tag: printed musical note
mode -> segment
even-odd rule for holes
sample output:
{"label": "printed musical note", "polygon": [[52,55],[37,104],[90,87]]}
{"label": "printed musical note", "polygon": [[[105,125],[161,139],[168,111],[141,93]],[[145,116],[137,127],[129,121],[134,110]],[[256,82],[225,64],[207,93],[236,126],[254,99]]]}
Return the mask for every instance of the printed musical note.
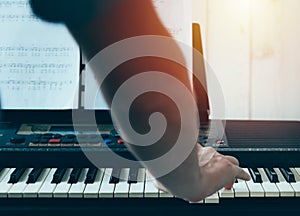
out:
{"label": "printed musical note", "polygon": [[67,109],[78,108],[78,90],[80,53],[79,48],[63,25],[57,25],[44,22],[35,17],[32,12],[29,5],[29,0],[0,0],[0,26],[1,30],[0,39],[0,79],[1,101],[2,108],[7,109]]}

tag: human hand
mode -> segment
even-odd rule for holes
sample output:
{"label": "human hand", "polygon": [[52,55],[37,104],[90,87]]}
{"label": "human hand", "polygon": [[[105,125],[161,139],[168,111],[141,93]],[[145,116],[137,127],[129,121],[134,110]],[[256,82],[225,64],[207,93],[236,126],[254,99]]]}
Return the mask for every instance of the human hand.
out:
{"label": "human hand", "polygon": [[[243,169],[239,167],[239,161],[234,157],[230,156],[226,156],[219,153],[214,149],[210,147],[203,147],[198,144],[198,153],[199,167],[201,175],[199,185],[198,185],[201,189],[201,194],[199,194],[199,200],[186,200],[194,202],[199,201],[213,194],[223,188],[227,189],[231,189],[236,179],[241,179],[247,181],[251,179],[248,173],[246,173]],[[170,193],[168,189],[163,185],[159,182],[156,182],[156,186],[161,190]]]}
{"label": "human hand", "polygon": [[236,179],[241,179],[247,181],[251,179],[248,173],[246,173],[243,169],[239,167],[239,161],[235,157],[223,155],[217,152],[211,147],[201,147],[199,144],[198,148],[199,164],[201,176],[201,186],[203,189],[204,197],[210,196],[217,191],[225,187],[225,189],[231,189]]}

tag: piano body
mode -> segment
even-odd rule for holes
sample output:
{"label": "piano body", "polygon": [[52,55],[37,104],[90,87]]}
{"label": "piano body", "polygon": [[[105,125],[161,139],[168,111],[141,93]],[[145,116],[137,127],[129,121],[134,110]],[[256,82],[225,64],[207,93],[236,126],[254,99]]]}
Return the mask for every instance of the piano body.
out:
{"label": "piano body", "polygon": [[[251,214],[268,214],[272,213],[293,214],[300,212],[300,166],[299,162],[300,154],[299,148],[300,140],[300,122],[234,121],[228,121],[226,128],[227,141],[221,143],[216,140],[217,149],[220,153],[236,156],[242,165],[252,176],[252,180],[248,182],[237,180],[232,190],[222,190],[204,200],[200,203],[189,203],[162,192],[156,189],[144,168],[140,166],[130,167],[125,164],[110,164],[109,160],[103,160],[103,168],[96,168],[86,157],[83,151],[96,151],[100,158],[104,158],[107,151],[112,150],[124,157],[134,159],[125,147],[106,114],[101,116],[103,124],[98,125],[100,135],[94,131],[87,131],[86,145],[80,147],[71,124],[67,121],[68,113],[64,114],[64,122],[57,122],[57,113],[52,113],[53,117],[41,123],[39,117],[45,113],[38,114],[36,119],[31,117],[30,123],[25,123],[24,114],[19,116],[14,112],[5,112],[6,117],[16,120],[11,123],[1,123],[0,130],[0,212],[9,214],[16,213],[23,214],[27,213],[32,215],[44,213],[55,214],[83,214],[87,213],[100,214],[131,214],[135,212],[144,212],[148,215],[170,213],[177,215],[201,213],[216,213]],[[199,141],[205,143],[206,135],[200,132]],[[51,112],[46,114],[51,116]]]}
{"label": "piano body", "polygon": [[[96,118],[98,122],[97,131],[89,130],[88,123],[82,120],[87,129],[81,135],[87,141],[83,146],[79,145],[72,123],[72,111],[3,110],[0,126],[0,215],[28,215],[53,214],[68,215],[97,214],[101,215],[132,214],[140,213],[144,215],[170,214],[175,215],[197,215],[202,213],[237,214],[296,214],[300,212],[300,122],[227,121],[226,130],[226,139],[207,140],[205,128],[200,128],[199,142],[204,145],[213,145],[220,153],[234,156],[238,158],[241,164],[251,175],[253,180],[249,182],[237,181],[232,190],[222,190],[204,200],[200,203],[189,203],[157,190],[149,178],[145,169],[140,166],[131,167],[126,164],[116,164],[107,159],[107,152],[112,150],[120,156],[134,160],[133,156],[128,152],[121,138],[114,129],[107,110],[96,112]],[[205,102],[200,104],[200,118],[204,126],[209,122],[208,115],[209,108],[206,87],[200,85],[194,80],[195,91],[200,92],[197,96],[198,101]],[[200,32],[199,26],[194,25],[194,47],[202,52]],[[101,167],[95,167],[86,156],[85,152],[95,152],[101,160]],[[205,75],[201,73],[199,77],[205,79]]]}

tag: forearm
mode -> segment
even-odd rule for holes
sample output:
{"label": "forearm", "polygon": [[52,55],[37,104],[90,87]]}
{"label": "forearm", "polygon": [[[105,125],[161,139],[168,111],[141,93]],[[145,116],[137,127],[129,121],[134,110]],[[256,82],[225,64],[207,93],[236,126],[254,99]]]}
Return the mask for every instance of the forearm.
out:
{"label": "forearm", "polygon": [[[151,0],[122,0],[115,2],[113,10],[104,14],[99,15],[80,23],[76,23],[71,20],[65,22],[70,31],[81,47],[88,60],[90,60],[99,52],[111,45],[125,39],[145,35],[155,35],[168,37],[172,40],[167,31],[158,18],[153,6]],[[134,105],[131,109],[130,119],[132,128],[142,134],[149,132],[150,129],[148,120],[152,113],[162,113],[167,121],[167,127],[164,135],[157,142],[150,146],[143,147],[127,142],[127,146],[140,161],[147,161],[158,158],[170,151],[174,146],[181,130],[187,131],[197,129],[195,124],[191,123],[182,127],[183,124],[180,111],[174,102],[164,95],[153,92],[150,92],[134,101]],[[133,59],[122,64],[113,70],[105,80],[100,87],[108,104],[111,106],[115,94],[119,87],[129,79],[148,71],[158,71],[170,76],[177,80],[185,86],[187,92],[191,93],[191,88],[187,70],[184,66],[169,60],[157,57],[143,57]],[[164,175],[160,174],[156,167],[144,163],[150,171],[167,190],[177,196],[189,200],[197,200],[204,198],[203,189],[201,186],[201,176],[198,161],[198,157],[199,149],[196,145],[196,141],[189,146],[191,148],[189,153],[184,160]],[[174,55],[183,57],[174,40],[169,46],[161,47],[162,51],[167,50]],[[135,138],[128,136],[122,126],[122,122],[117,118],[117,124],[121,124],[121,133],[127,141]],[[180,157],[180,151],[170,155],[169,162]],[[175,86],[165,83],[169,91],[174,92],[178,91]],[[101,80],[99,72],[94,71],[96,79]],[[196,119],[196,112],[191,111],[190,115]],[[120,107],[118,113],[128,113]],[[131,50],[119,50],[125,54]],[[159,46],[159,44],[151,44],[151,46]],[[184,147],[185,143],[179,143]],[[186,104],[187,108],[191,104]]]}
{"label": "forearm", "polygon": [[[112,115],[116,116],[116,125],[127,144],[127,146],[142,163],[161,184],[171,193],[179,197],[189,200],[198,200],[204,197],[203,193],[204,191],[201,185],[201,180],[200,171],[198,163],[198,149],[196,146],[198,134],[194,133],[192,137],[188,137],[177,144],[178,140],[182,134],[188,135],[192,131],[197,130],[195,122],[182,119],[182,115],[188,115],[196,120],[196,114],[188,103],[185,104],[185,110],[181,110],[169,96],[155,92],[144,93],[132,102],[128,113],[126,106],[117,106],[112,109]],[[126,83],[128,79],[141,75],[146,71],[161,71],[177,80],[186,86],[185,91],[190,93],[189,82],[186,69],[168,60],[152,57],[131,60],[114,70],[101,88],[110,106],[116,92],[122,83]],[[128,127],[132,127],[138,134],[145,134],[158,129],[161,131],[165,130],[163,136],[156,142],[149,146],[140,145],[134,141],[136,137],[131,137],[127,131]],[[158,123],[150,126],[149,119],[155,113],[161,113],[166,120],[166,128]],[[167,91],[181,93],[176,87],[165,81],[164,85]],[[160,74],[152,80],[144,80],[144,85],[150,82],[157,82],[153,89],[160,89],[159,84]],[[131,125],[126,125],[120,118],[125,115],[129,116]],[[157,166],[146,162],[157,159],[162,162]],[[180,145],[183,151],[175,151],[171,153],[171,149],[175,149],[176,145]],[[182,104],[181,99],[177,102]],[[132,85],[132,90],[136,87]],[[148,143],[148,140],[143,141]]]}

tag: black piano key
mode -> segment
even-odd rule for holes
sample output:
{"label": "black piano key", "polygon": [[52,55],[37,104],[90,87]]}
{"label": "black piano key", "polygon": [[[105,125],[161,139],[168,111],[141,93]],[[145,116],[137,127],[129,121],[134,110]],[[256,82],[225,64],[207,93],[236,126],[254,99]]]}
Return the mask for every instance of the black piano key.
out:
{"label": "black piano key", "polygon": [[292,183],[296,182],[295,179],[295,177],[291,170],[288,168],[280,168],[280,170],[284,177],[287,182]]}
{"label": "black piano key", "polygon": [[131,170],[130,168],[128,182],[130,184],[135,184],[137,183],[138,173],[138,169],[136,169],[132,168]]}
{"label": "black piano key", "polygon": [[87,176],[86,174],[85,184],[93,184],[95,180],[98,170],[97,168],[90,168],[88,171]]}
{"label": "black piano key", "polygon": [[272,168],[266,168],[264,169],[267,175],[267,176],[271,183],[276,183],[280,182],[278,180],[278,176],[274,169]]}
{"label": "black piano key", "polygon": [[36,182],[43,170],[43,168],[34,168],[29,174],[28,179],[26,183],[29,184],[31,184],[36,183]]}
{"label": "black piano key", "polygon": [[26,169],[27,168],[16,168],[10,176],[10,178],[9,183],[10,183],[14,184],[18,182],[21,177],[24,173]]}
{"label": "black piano key", "polygon": [[257,168],[249,168],[249,171],[254,182],[255,183],[262,183],[262,179],[260,174]]}
{"label": "black piano key", "polygon": [[110,178],[110,179],[109,183],[111,184],[115,184],[119,183],[119,180],[121,169],[115,168],[114,170],[113,168],[112,174]]}
{"label": "black piano key", "polygon": [[66,171],[66,168],[58,168],[54,174],[53,173],[53,178],[51,182],[52,183],[56,184],[60,183]]}
{"label": "black piano key", "polygon": [[73,168],[72,173],[71,171],[70,177],[68,183],[71,184],[75,184],[77,183],[81,173],[83,169],[81,168]]}

